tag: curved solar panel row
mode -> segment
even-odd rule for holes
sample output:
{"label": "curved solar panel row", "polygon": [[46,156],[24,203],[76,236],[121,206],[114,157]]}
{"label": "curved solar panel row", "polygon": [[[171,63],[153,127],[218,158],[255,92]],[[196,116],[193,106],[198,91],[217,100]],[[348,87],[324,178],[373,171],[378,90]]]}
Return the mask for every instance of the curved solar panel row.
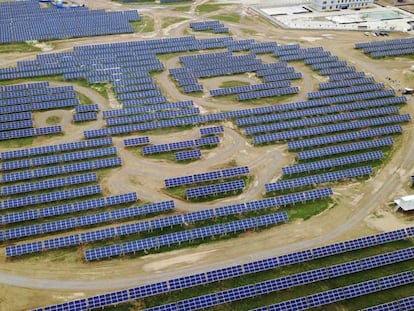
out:
{"label": "curved solar panel row", "polygon": [[343,67],[347,66],[347,62],[345,61],[333,61],[329,62],[317,63],[311,65],[312,70],[316,71],[319,70],[331,68],[334,68]]}
{"label": "curved solar panel row", "polygon": [[95,112],[96,112],[100,109],[99,108],[98,104],[82,104],[84,105],[79,105],[75,107],[75,112],[78,113]]}
{"label": "curved solar panel row", "polygon": [[347,156],[330,159],[313,162],[297,164],[292,166],[283,167],[282,170],[283,175],[287,175],[303,173],[328,169],[341,166],[346,166],[346,165],[362,163],[370,161],[382,159],[384,155],[382,151],[374,151],[365,153]]}
{"label": "curved solar panel row", "polygon": [[312,308],[324,306],[332,303],[354,298],[396,287],[414,283],[413,271],[407,271],[401,273],[390,275],[380,278],[358,283],[351,285],[330,290],[286,301],[252,310],[253,311],[291,310],[307,310]]}
{"label": "curved solar panel row", "polygon": [[304,116],[307,115],[322,115],[328,113],[332,113],[336,110],[343,113],[337,114],[331,114],[326,116],[310,118],[305,118],[292,121],[285,121],[274,123],[246,127],[245,130],[246,135],[251,135],[259,133],[273,132],[282,130],[299,128],[304,127],[308,127],[314,125],[325,124],[371,117],[392,114],[398,114],[399,110],[398,106],[392,106],[370,109],[364,109],[353,112],[342,112],[348,110],[343,110],[341,109],[353,108],[356,106],[351,104],[351,105],[332,106],[312,109],[308,110],[303,110],[298,113],[281,113],[273,115],[267,115],[254,120],[264,120],[269,121],[273,118],[283,120],[290,117],[291,118],[300,115]]}
{"label": "curved solar panel row", "polygon": [[[314,259],[310,256],[315,249],[317,258],[326,257],[332,255],[365,248],[372,246],[394,241],[405,239],[414,236],[414,226],[410,228],[386,232],[375,235],[367,236],[334,244],[329,245],[319,248],[291,253],[277,257],[268,258],[257,261],[246,263],[242,265],[231,266],[217,270],[213,270],[202,274],[197,274],[146,285],[143,285],[119,292],[114,292],[95,296],[71,302],[84,303],[88,302],[90,307],[100,307],[113,304],[113,297],[117,297],[124,296],[124,292],[128,291],[129,295],[129,299],[135,299],[152,296],[174,290],[181,289],[203,284],[207,281],[214,282],[245,274],[253,273],[273,269],[278,267],[302,262]],[[50,307],[57,308],[63,304]]]}
{"label": "curved solar panel row", "polygon": [[214,89],[210,90],[210,95],[213,96],[221,96],[241,93],[254,91],[261,90],[276,88],[284,87],[288,87],[291,85],[290,81],[286,80],[284,81],[269,82],[267,83],[257,84],[242,86],[224,88]]}
{"label": "curved solar panel row", "polygon": [[369,166],[364,166],[343,170],[341,170],[314,175],[310,175],[299,178],[290,179],[277,181],[277,182],[265,184],[266,193],[277,191],[287,190],[292,189],[299,187],[309,186],[329,182],[336,181],[344,179],[353,178],[372,174],[372,168]]}
{"label": "curved solar panel row", "polygon": [[[87,226],[101,224],[112,221],[122,220],[133,217],[137,217],[149,214],[162,212],[174,208],[174,203],[171,201],[157,203],[120,209],[111,211],[98,213],[75,217],[57,221],[43,223],[39,225],[33,225],[3,230],[3,236],[4,240],[10,240],[30,236],[30,237],[41,234],[55,232]],[[149,225],[148,230],[157,229],[160,225],[162,219],[156,219],[158,220],[135,224],[142,226]],[[183,223],[182,217],[173,216],[165,219],[166,226],[170,225],[181,224]],[[123,230],[130,227],[126,226],[120,226],[110,229],[113,230]],[[86,240],[81,233],[81,242],[89,242],[93,240]],[[85,235],[88,236],[95,236],[95,232],[90,232]],[[98,230],[97,232],[98,236],[102,230]],[[103,232],[107,232],[106,228]],[[131,229],[129,233],[133,233]]]}
{"label": "curved solar panel row", "polygon": [[300,141],[288,142],[288,149],[292,150],[305,148],[317,146],[321,146],[330,144],[339,143],[364,139],[387,135],[396,134],[402,133],[402,127],[399,125],[392,125],[390,126],[378,127],[376,128],[354,132],[350,132],[329,136],[325,136],[302,140]]}
{"label": "curved solar panel row", "polygon": [[392,146],[394,141],[391,137],[384,137],[386,138],[381,138],[373,140],[357,142],[353,143],[339,145],[328,147],[319,148],[310,150],[303,151],[299,151],[297,155],[299,160],[303,160],[317,158],[339,154],[344,153],[352,152],[361,150],[374,149],[388,146]]}
{"label": "curved solar panel row", "polygon": [[109,110],[103,111],[103,117],[106,118],[121,116],[131,115],[151,112],[158,111],[174,109],[180,109],[187,108],[193,106],[193,100],[176,102],[171,103],[157,104],[145,106],[139,106],[130,108],[126,108],[114,110]]}
{"label": "curved solar panel row", "polygon": [[216,126],[210,127],[201,128],[199,129],[200,133],[200,136],[208,136],[213,135],[220,134],[224,133],[224,128],[221,124],[220,126]]}
{"label": "curved solar panel row", "polygon": [[52,153],[69,151],[81,149],[91,148],[100,146],[111,145],[112,143],[112,138],[103,138],[101,139],[94,139],[83,141],[67,143],[62,144],[45,146],[19,150],[2,152],[0,154],[1,160],[5,160],[21,158],[47,154]]}
{"label": "curved solar panel row", "polygon": [[[306,128],[289,131],[253,136],[253,144],[259,144],[269,142],[275,142],[301,138],[302,137],[315,136],[323,134],[327,134],[352,130],[356,130],[376,126],[404,122],[408,122],[411,118],[409,114],[400,115],[372,118],[374,119],[366,119],[358,121],[353,121],[344,123],[332,124],[324,126]],[[354,140],[372,136],[374,132],[380,135],[385,135],[397,132],[402,132],[402,128],[400,129],[389,127],[385,127],[381,128],[375,128],[367,130],[363,130],[356,132],[349,132],[337,135],[337,136],[318,137],[313,140],[301,140],[293,142],[289,142],[289,149],[293,150],[294,149],[310,147],[316,145],[320,145],[329,143],[329,141],[336,142],[340,142],[350,140]]]}
{"label": "curved solar panel row", "polygon": [[196,159],[201,158],[202,155],[201,150],[197,149],[192,149],[194,150],[188,150],[180,152],[177,152],[174,154],[176,162],[177,161],[183,161]]}
{"label": "curved solar panel row", "polygon": [[88,112],[84,113],[79,113],[73,114],[73,121],[76,122],[81,122],[88,121],[97,120],[98,115],[97,112]]}
{"label": "curved solar panel row", "polygon": [[143,137],[138,137],[126,139],[124,139],[124,145],[125,147],[136,146],[145,145],[150,143],[150,140],[148,136],[141,136]]}
{"label": "curved solar panel row", "polygon": [[376,83],[378,84],[370,84],[340,88],[331,89],[323,90],[321,91],[308,93],[308,98],[313,99],[318,98],[335,96],[342,95],[358,93],[370,92],[371,91],[376,91],[384,89],[384,84],[380,83]]}
{"label": "curved solar panel row", "polygon": [[234,180],[236,181],[232,181],[214,184],[186,189],[186,198],[188,199],[206,196],[210,195],[214,195],[228,192],[233,191],[240,190],[244,189],[245,185],[245,184],[244,180]]}
{"label": "curved solar panel row", "polygon": [[345,73],[329,75],[329,81],[341,81],[349,79],[365,78],[365,73],[363,72],[352,72],[350,73]]}
{"label": "curved solar panel row", "polygon": [[198,107],[194,107],[196,108],[191,108],[178,110],[174,110],[158,112],[146,114],[141,114],[128,116],[124,116],[108,118],[107,117],[106,122],[107,126],[112,126],[125,124],[145,122],[152,121],[152,120],[169,119],[184,116],[199,115],[200,111]]}
{"label": "curved solar panel row", "polygon": [[225,169],[221,170],[202,173],[191,175],[170,178],[164,180],[166,188],[176,187],[180,186],[209,181],[236,177],[243,176],[249,174],[249,169],[246,165],[242,167],[238,167]]}
{"label": "curved solar panel row", "polygon": [[38,204],[47,203],[75,198],[97,194],[101,193],[100,185],[93,185],[74,189],[51,192],[43,194],[28,196],[0,201],[0,209],[9,209]]}
{"label": "curved solar panel row", "polygon": [[[163,305],[145,309],[146,311],[171,310],[197,310],[207,308],[205,301],[210,301],[209,306],[215,306],[275,292],[320,281],[358,272],[373,268],[364,266],[362,260],[357,260],[334,266],[329,266],[300,273],[247,285],[200,296],[198,296],[175,302]],[[380,278],[379,284],[383,290],[389,284],[389,288],[414,282],[414,276],[412,270],[398,274],[395,278],[398,283],[392,284],[389,277]],[[408,260],[414,255],[414,249],[405,249],[403,253],[404,259],[394,259],[396,252],[384,253],[381,261],[374,266],[379,267],[393,263]],[[326,301],[318,300],[324,296],[319,293],[307,296],[310,307],[314,307],[330,303],[335,301]],[[376,256],[366,258],[366,260],[373,260]],[[338,292],[338,289],[327,292]],[[285,310],[283,309],[270,309],[273,310]],[[338,273],[338,269],[344,269]],[[331,269],[335,269],[334,273]]]}
{"label": "curved solar panel row", "polygon": [[143,154],[146,155],[150,154],[166,152],[191,148],[204,146],[209,145],[217,145],[220,141],[217,136],[208,136],[210,137],[199,138],[201,139],[190,140],[170,143],[157,145],[144,146],[142,149]]}
{"label": "curved solar panel row", "polygon": [[110,257],[123,255],[136,252],[164,246],[168,246],[197,239],[244,230],[275,224],[288,221],[287,212],[279,212],[281,213],[270,214],[253,218],[249,218],[242,220],[204,227],[181,231],[149,238],[128,242],[121,244],[115,244],[110,246],[86,250],[85,253],[85,260],[90,261],[97,260]]}
{"label": "curved solar panel row", "polygon": [[44,190],[69,186],[79,184],[93,182],[98,180],[96,173],[88,173],[86,174],[78,175],[74,175],[67,177],[45,180],[40,181],[31,183],[24,183],[16,185],[8,186],[4,186],[0,188],[0,196],[9,196],[17,194],[26,193]]}
{"label": "curved solar panel row", "polygon": [[113,158],[106,158],[95,160],[89,161],[77,162],[65,165],[59,166],[50,166],[42,168],[31,170],[27,170],[8,173],[3,173],[0,177],[0,181],[4,183],[14,182],[40,178],[57,175],[64,174],[75,173],[83,171],[94,170],[98,169],[111,167],[118,166],[122,165],[122,160],[118,156]]}
{"label": "curved solar panel row", "polygon": [[375,83],[375,79],[373,77],[370,77],[366,78],[359,78],[342,80],[333,82],[329,82],[321,83],[319,85],[319,89],[321,90],[337,88],[346,87],[350,86],[368,84]]}
{"label": "curved solar panel row", "polygon": [[328,57],[316,58],[309,58],[304,60],[304,63],[307,65],[311,65],[319,63],[326,63],[337,61],[340,59],[336,56],[326,56]]}
{"label": "curved solar panel row", "polygon": [[72,152],[66,153],[58,153],[54,155],[44,155],[40,157],[34,157],[30,159],[26,159],[7,161],[1,163],[1,171],[7,171],[38,166],[54,164],[75,161],[109,156],[118,154],[116,147],[105,147],[107,148],[90,149]]}
{"label": "curved solar panel row", "polygon": [[[346,101],[341,102],[337,102],[335,98],[327,98],[319,100],[315,100],[290,104],[270,106],[271,107],[279,107],[277,108],[271,108],[263,107],[263,109],[241,110],[237,112],[235,117],[240,117],[237,121],[237,126],[244,126],[254,124],[283,120],[300,118],[315,115],[320,115],[345,111],[349,111],[377,107],[400,104],[406,102],[406,98],[403,96],[401,97],[393,97],[381,98],[374,100],[359,101],[359,99]],[[263,116],[257,116],[249,117],[249,115],[259,115],[264,114]],[[341,104],[343,105],[330,106],[335,104]],[[297,109],[301,111],[288,111],[291,110],[295,110]]]}
{"label": "curved solar panel row", "polygon": [[237,100],[241,101],[244,100],[256,99],[260,98],[277,96],[288,95],[296,94],[300,91],[298,87],[281,87],[283,88],[272,89],[259,91],[255,91],[246,93],[241,93],[237,95]]}

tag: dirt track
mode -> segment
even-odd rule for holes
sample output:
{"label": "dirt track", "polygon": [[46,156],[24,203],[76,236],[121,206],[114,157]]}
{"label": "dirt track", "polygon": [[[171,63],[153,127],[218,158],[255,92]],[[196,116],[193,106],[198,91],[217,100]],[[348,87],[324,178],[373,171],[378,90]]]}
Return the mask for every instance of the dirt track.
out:
{"label": "dirt track", "polygon": [[[368,234],[378,230],[387,230],[407,225],[407,220],[390,213],[385,204],[392,199],[406,193],[414,164],[414,127],[410,124],[404,127],[405,131],[390,162],[379,170],[376,176],[365,182],[338,186],[334,187],[337,206],[305,222],[294,222],[255,234],[247,234],[237,239],[210,244],[188,249],[147,256],[134,260],[117,259],[86,265],[79,260],[80,256],[65,256],[56,260],[47,256],[43,260],[31,259],[6,262],[2,254],[0,260],[0,293],[0,310],[22,310],[119,288],[124,288],[256,259]],[[240,165],[248,165],[255,176],[252,186],[239,196],[202,204],[176,203],[180,211],[201,209],[260,198],[265,183],[275,179],[279,176],[281,167],[293,162],[294,155],[288,154],[286,146],[252,147],[231,123],[226,125],[223,141],[217,149],[208,150],[201,161],[186,165],[144,158],[124,149],[120,138],[113,138],[125,165],[112,171],[100,182],[109,195],[136,190],[140,198],[147,201],[158,201],[170,199],[161,189],[165,178],[200,172],[200,166],[206,171],[226,164],[233,159]],[[387,83],[389,87],[400,89],[410,82],[408,69],[412,62],[407,60],[378,62],[363,56],[361,52],[353,50],[353,43],[368,40],[361,32],[345,32],[289,31],[275,28],[256,16],[251,16],[247,8],[243,6],[229,6],[201,17],[196,12],[194,3],[190,12],[173,12],[177,16],[188,17],[187,21],[161,29],[161,19],[171,14],[169,8],[138,6],[140,13],[151,15],[157,20],[155,32],[143,35],[136,34],[69,40],[56,44],[55,52],[69,50],[75,45],[115,42],[170,36],[182,36],[188,28],[188,21],[221,13],[239,13],[243,16],[240,24],[227,23],[236,39],[253,38],[258,41],[275,41],[282,44],[298,42],[304,46],[321,46],[363,71],[373,74],[377,81]],[[86,126],[72,125],[69,111],[54,111],[53,115],[61,115],[66,136],[50,139],[36,139],[34,144],[51,144],[82,139],[82,133]],[[240,104],[231,105],[211,100],[207,97],[194,99],[196,104],[205,111],[240,109],[247,106]],[[197,129],[165,135],[150,135],[153,143],[193,138],[197,137]],[[296,69],[305,75],[301,87],[302,92],[290,101],[305,100],[305,93],[312,90],[314,77],[308,69],[297,65]],[[168,95],[174,100],[191,99],[176,90],[165,71],[156,78],[164,89],[170,90]],[[77,90],[101,105],[101,109],[109,109],[109,104],[94,91],[77,86]],[[88,7],[118,9],[119,4],[108,1],[89,1],[85,1]],[[15,54],[4,58],[1,65],[12,64],[21,59]],[[409,102],[400,111],[413,114],[413,100],[409,97]],[[35,121],[41,126],[49,113],[36,114]],[[210,79],[205,83],[211,87],[220,85],[223,79]],[[88,129],[103,127],[101,119],[94,123],[88,123]],[[167,60],[167,66],[176,64],[176,58]],[[256,34],[247,35],[244,29],[254,29]],[[383,215],[387,220],[377,218],[372,215]],[[401,37],[401,34],[393,34],[391,38]],[[391,84],[387,75],[397,82]],[[31,58],[25,53],[22,59]]]}

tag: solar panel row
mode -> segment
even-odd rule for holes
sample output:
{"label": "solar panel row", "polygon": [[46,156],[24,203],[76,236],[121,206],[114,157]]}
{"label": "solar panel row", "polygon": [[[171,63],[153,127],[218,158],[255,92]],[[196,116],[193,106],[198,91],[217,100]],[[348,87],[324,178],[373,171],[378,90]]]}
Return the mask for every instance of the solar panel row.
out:
{"label": "solar panel row", "polygon": [[236,180],[232,181],[226,182],[221,183],[211,184],[204,186],[197,187],[191,188],[186,189],[186,198],[189,199],[207,196],[210,195],[215,195],[234,191],[238,191],[244,189],[245,185],[244,180]]}
{"label": "solar panel row", "polygon": [[219,179],[223,179],[242,176],[249,174],[249,169],[246,165],[242,167],[231,168],[215,171],[208,172],[185,176],[176,177],[165,179],[165,185],[167,188],[198,183],[215,180]]}
{"label": "solar panel row", "polygon": [[[110,212],[106,212],[84,216],[47,223],[40,225],[36,225],[5,230],[3,240],[10,240],[44,233],[48,233],[101,223],[120,219],[140,216],[167,211],[174,208],[174,203],[171,201],[162,202],[118,210]],[[60,237],[63,241],[70,241],[77,240],[77,244],[90,242],[138,232],[132,230],[130,225],[122,225],[117,227],[64,236]],[[27,243],[6,247],[6,256],[10,257],[24,255],[18,252],[26,245],[30,245],[32,243]],[[146,229],[140,229],[146,231],[156,229],[158,223],[155,219]],[[40,250],[47,250],[47,244],[51,240],[43,240],[44,247]],[[67,247],[66,243],[53,248]],[[174,223],[169,224],[173,225]]]}
{"label": "solar panel row", "polygon": [[[338,275],[329,275],[331,266],[328,267],[304,272],[288,276],[247,285],[200,296],[146,309],[147,311],[164,310],[180,310],[184,306],[190,306],[187,310],[195,310],[204,309],[206,306],[204,302],[207,299],[215,301],[210,306],[233,302],[252,297],[263,295],[290,288],[332,278],[339,276],[361,271],[366,269],[361,267],[358,269],[346,270],[342,273]],[[331,290],[307,296],[305,299],[299,298],[303,304],[304,309],[315,307],[346,299],[341,288]],[[413,271],[409,271],[378,279],[379,288],[384,289],[407,284],[414,282]],[[358,264],[358,261],[344,263],[343,266],[352,265],[353,263]],[[390,262],[380,262],[378,267],[392,263]],[[350,290],[353,285],[344,288]],[[286,310],[276,308],[268,310]],[[413,253],[413,249],[406,253]],[[388,256],[392,256],[392,253],[387,253]],[[404,260],[410,259],[407,256]],[[212,294],[215,299],[211,299]]]}
{"label": "solar panel row", "polygon": [[1,160],[5,160],[36,156],[51,153],[63,152],[81,149],[93,148],[99,146],[112,145],[112,138],[102,138],[100,139],[93,139],[85,141],[74,142],[55,145],[44,146],[40,147],[11,151],[1,152],[0,155]]}
{"label": "solar panel row", "polygon": [[298,178],[282,180],[272,183],[265,184],[266,193],[285,190],[292,189],[299,187],[309,186],[329,182],[352,178],[369,175],[373,174],[372,173],[372,168],[369,166],[363,166],[354,168],[330,172],[314,175],[310,175]]}
{"label": "solar panel row", "polygon": [[[168,292],[169,290],[173,290],[190,287],[195,285],[204,284],[204,279],[207,278],[206,274],[198,274],[187,276],[177,279],[135,287],[128,290],[130,299],[134,299],[146,297]],[[397,240],[404,239],[410,236],[414,236],[414,228],[411,227],[406,230],[389,231],[378,235],[368,236],[344,242],[345,247],[338,248],[335,243],[331,245],[338,253],[365,248],[375,245],[384,243],[388,240]],[[212,281],[218,281],[240,275],[244,273],[252,273],[260,271],[264,271],[275,268],[279,266],[279,261],[278,257],[273,257],[237,266],[233,266],[209,272],[209,279]],[[313,259],[306,255],[310,252],[305,250],[295,253],[291,253],[283,256],[287,258],[298,258],[298,263],[303,261]],[[104,306],[110,304],[105,297],[110,297],[111,293],[107,294],[94,296],[83,300],[92,302],[103,301],[99,306]],[[54,305],[53,308],[58,308],[62,305]],[[304,297],[303,302],[306,306],[306,300]],[[297,305],[289,303],[288,305],[291,306]],[[266,306],[264,310],[268,311]],[[294,310],[289,308],[286,310]],[[330,256],[325,253],[325,256]]]}
{"label": "solar panel row", "polygon": [[256,228],[261,226],[265,226],[287,221],[287,216],[286,212],[281,212],[279,213],[271,214],[243,220],[239,221],[186,230],[144,239],[99,248],[91,249],[85,251],[85,259],[88,261],[97,260],[105,258],[133,253],[154,248],[158,248],[164,246],[170,246],[171,244],[175,244],[216,235],[224,234],[236,231]]}
{"label": "solar panel row", "polygon": [[157,145],[144,146],[142,149],[143,155],[173,151],[187,149],[204,146],[215,145],[220,142],[219,137],[215,136],[210,136],[202,138],[193,140],[182,141]]}

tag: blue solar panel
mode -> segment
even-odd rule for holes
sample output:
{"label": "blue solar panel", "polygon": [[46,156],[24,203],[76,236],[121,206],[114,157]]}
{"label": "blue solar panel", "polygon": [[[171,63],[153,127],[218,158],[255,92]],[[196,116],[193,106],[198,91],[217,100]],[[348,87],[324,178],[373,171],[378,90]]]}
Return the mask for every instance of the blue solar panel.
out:
{"label": "blue solar panel", "polygon": [[199,273],[201,274],[196,274],[188,276],[180,277],[181,278],[172,279],[168,281],[169,287],[170,290],[174,290],[186,288],[196,286],[201,284],[205,284],[207,282],[206,275],[203,273]]}
{"label": "blue solar panel", "polygon": [[212,282],[226,279],[235,277],[243,274],[242,267],[241,265],[236,265],[238,266],[234,266],[226,268],[216,270],[208,271],[206,275],[208,282]]}
{"label": "blue solar panel", "polygon": [[268,270],[275,268],[279,266],[277,258],[269,258],[261,260],[252,262],[244,264],[243,266],[245,273],[251,273]]}
{"label": "blue solar panel", "polygon": [[186,195],[187,199],[200,197],[215,194],[224,193],[226,192],[240,190],[244,188],[245,186],[244,180],[234,180],[236,181],[225,182],[216,184],[212,184],[207,186],[202,186],[198,187],[190,188],[186,190]]}
{"label": "blue solar panel", "polygon": [[68,236],[45,240],[44,243],[44,249],[47,250],[58,248],[66,247],[80,244],[79,235],[75,234],[77,235],[72,235]]}
{"label": "blue solar panel", "polygon": [[198,149],[194,149],[196,150],[191,150],[179,152],[175,153],[175,160],[178,161],[182,161],[194,159],[200,158],[202,155],[200,150]]}
{"label": "blue solar panel", "polygon": [[134,299],[143,297],[152,296],[157,294],[166,292],[168,291],[168,287],[167,282],[163,282],[155,283],[141,286],[129,289],[129,295],[131,299]]}
{"label": "blue solar panel", "polygon": [[115,305],[119,303],[124,302],[129,300],[128,291],[126,290],[121,290],[121,291],[105,294],[94,296],[88,298],[88,308],[94,308],[98,307],[111,305]]}
{"label": "blue solar panel", "polygon": [[19,245],[9,246],[5,248],[5,256],[8,257],[19,256],[36,252],[38,252],[42,250],[42,242],[38,241],[39,242],[35,242]]}
{"label": "blue solar panel", "polygon": [[85,299],[78,299],[80,300],[76,300],[64,303],[51,306],[48,306],[40,310],[49,311],[87,311],[88,309],[87,304],[87,300]]}

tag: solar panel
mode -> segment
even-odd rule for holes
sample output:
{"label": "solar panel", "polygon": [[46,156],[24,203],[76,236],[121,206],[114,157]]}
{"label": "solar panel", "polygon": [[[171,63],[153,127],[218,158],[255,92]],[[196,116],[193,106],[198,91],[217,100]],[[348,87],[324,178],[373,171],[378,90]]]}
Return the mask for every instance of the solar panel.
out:
{"label": "solar panel", "polygon": [[186,195],[187,199],[195,198],[214,194],[218,194],[227,192],[231,191],[240,190],[244,188],[245,184],[243,180],[236,180],[234,181],[226,182],[215,184],[204,186],[197,187],[186,189]]}

